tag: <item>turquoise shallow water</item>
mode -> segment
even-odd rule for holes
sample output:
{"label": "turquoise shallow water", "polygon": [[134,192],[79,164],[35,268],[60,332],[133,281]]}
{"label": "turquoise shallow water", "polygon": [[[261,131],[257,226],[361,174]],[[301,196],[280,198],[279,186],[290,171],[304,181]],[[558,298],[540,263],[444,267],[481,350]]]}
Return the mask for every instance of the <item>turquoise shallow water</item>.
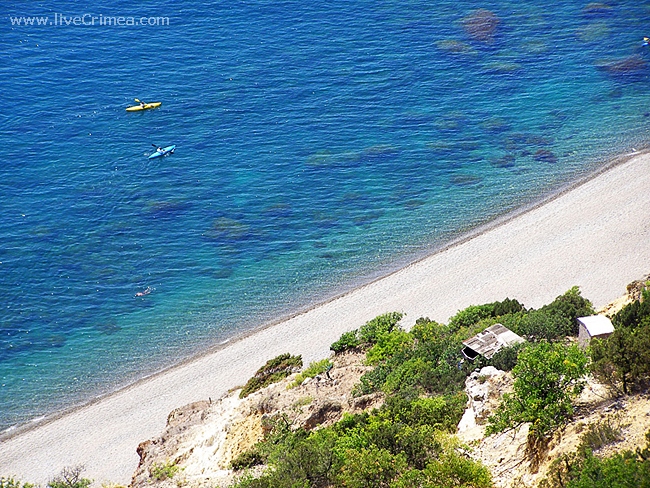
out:
{"label": "turquoise shallow water", "polygon": [[[480,5],[494,13],[477,25],[466,19],[477,9],[474,2],[330,2],[321,6],[295,2],[99,1],[90,11],[64,11],[53,2],[11,4],[0,20],[0,143],[3,147],[0,185],[0,431],[93,398],[279,316],[314,303],[388,271],[435,248],[475,226],[536,199],[597,168],[610,157],[647,143],[649,52],[640,47],[650,12],[647,5],[624,0],[585,10],[583,2],[564,2],[552,7],[502,0]],[[12,25],[10,16],[86,15],[169,17],[167,26]],[[164,102],[160,109],[139,113],[124,112],[134,97]],[[175,155],[150,161],[151,144],[177,144]],[[148,286],[154,291],[143,298],[133,296]]]}

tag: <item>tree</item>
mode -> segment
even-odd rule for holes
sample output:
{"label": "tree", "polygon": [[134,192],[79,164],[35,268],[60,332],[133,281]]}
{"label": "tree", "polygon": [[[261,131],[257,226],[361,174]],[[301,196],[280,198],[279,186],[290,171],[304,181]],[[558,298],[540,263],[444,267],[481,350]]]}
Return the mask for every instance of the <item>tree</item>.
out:
{"label": "tree", "polygon": [[566,423],[573,413],[572,399],[580,393],[585,385],[582,379],[586,373],[587,357],[576,345],[567,346],[557,343],[542,342],[537,344],[530,345],[521,352],[517,364],[513,370],[514,384],[513,394],[505,394],[494,415],[489,418],[486,432],[489,434],[515,428],[527,422],[532,424],[529,433],[532,439],[542,439]]}
{"label": "tree", "polygon": [[592,361],[591,369],[594,375],[601,381],[614,390],[622,390],[622,394],[628,394],[644,385],[650,375],[650,326],[645,326],[635,329],[623,326],[617,329],[605,340],[597,339],[593,340],[590,348]]}
{"label": "tree", "polygon": [[647,325],[650,317],[650,289],[645,289],[642,293],[642,300],[636,300],[633,302],[628,304],[611,318],[615,328],[625,327],[636,328],[642,324]]}
{"label": "tree", "polygon": [[92,480],[86,478],[82,478],[81,474],[84,471],[85,467],[81,465],[76,465],[78,466],[65,467],[60,474],[48,482],[47,486],[50,488],[88,488],[92,482]]}

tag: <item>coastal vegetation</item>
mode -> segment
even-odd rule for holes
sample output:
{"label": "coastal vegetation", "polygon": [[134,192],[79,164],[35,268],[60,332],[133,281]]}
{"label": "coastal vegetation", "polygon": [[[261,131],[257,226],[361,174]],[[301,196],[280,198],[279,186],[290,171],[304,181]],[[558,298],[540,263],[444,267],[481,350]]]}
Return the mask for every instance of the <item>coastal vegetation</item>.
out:
{"label": "coastal vegetation", "polygon": [[[512,299],[467,308],[458,312],[446,326],[422,317],[408,332],[398,325],[403,315],[395,312],[379,316],[356,330],[345,333],[330,347],[335,354],[344,354],[348,351],[364,351],[366,365],[373,367],[364,374],[353,391],[354,396],[381,395],[384,399],[383,406],[360,414],[346,414],[333,425],[312,430],[293,429],[285,417],[269,418],[264,439],[233,462],[232,467],[243,471],[234,488],[295,486],[326,487],[491,487],[493,483],[489,470],[469,456],[470,449],[453,436],[466,406],[465,379],[473,371],[489,364],[510,371],[514,379],[513,392],[506,394],[488,422],[486,434],[499,433],[529,423],[528,454],[531,464],[538,462],[552,436],[571,421],[575,413],[574,400],[584,387],[586,375],[591,371],[616,371],[610,375],[612,385],[640,386],[639,379],[646,379],[639,366],[616,367],[616,349],[594,341],[594,348],[583,352],[576,344],[577,317],[595,313],[591,304],[575,287],[539,309],[527,309],[520,303]],[[648,448],[600,459],[592,453],[597,448],[618,438],[623,427],[608,421],[585,429],[581,446],[576,453],[566,456],[554,464],[552,475],[543,481],[545,488],[564,486],[612,486],[603,484],[588,484],[590,480],[619,471],[635,480],[645,479]],[[462,342],[495,323],[501,323],[526,339],[526,343],[503,349],[488,360],[481,357],[472,362],[461,359]],[[613,320],[635,330],[650,322],[650,306],[637,303],[622,310]],[[644,333],[630,334],[638,340],[637,350],[650,344]],[[268,466],[261,471],[249,470],[255,466]],[[605,341],[617,341],[615,335]]]}
{"label": "coastal vegetation", "polygon": [[48,488],[87,488],[92,484],[92,480],[81,476],[85,468],[83,465],[77,465],[63,468],[59,475],[48,482]]}
{"label": "coastal vegetation", "polygon": [[315,376],[323,373],[327,373],[332,367],[332,362],[328,359],[324,359],[322,360],[313,362],[304,370],[297,374],[293,381],[289,384],[287,388],[293,388],[298,386],[302,384],[306,379],[315,377]]}
{"label": "coastal vegetation", "polygon": [[595,456],[595,451],[621,438],[623,426],[613,423],[611,418],[605,420],[585,433],[578,447],[575,452],[561,456],[552,463],[548,476],[539,483],[539,488],[609,488],[613,487],[628,488],[645,488],[650,487],[650,430],[646,435],[646,444],[644,448],[637,447],[635,451],[627,450],[605,457]]}
{"label": "coastal vegetation", "polygon": [[244,398],[249,395],[269,385],[289,376],[290,374],[299,370],[303,365],[301,356],[292,356],[289,352],[278,356],[270,360],[256,372],[254,376],[250,378],[246,384],[242,389],[240,393],[240,398]]}
{"label": "coastal vegetation", "polygon": [[152,466],[151,471],[151,475],[153,479],[160,481],[173,478],[179,470],[179,466],[174,463],[170,461],[163,463],[157,463]]}
{"label": "coastal vegetation", "polygon": [[[287,388],[296,388],[312,377],[317,382],[337,380],[328,374],[338,360],[351,353],[364,357],[358,381],[351,392],[356,402],[381,406],[352,413],[346,412],[325,425],[295,426],[287,412],[268,410],[262,418],[261,440],[236,456],[229,466],[238,474],[231,488],[302,487],[326,488],[355,487],[489,488],[495,486],[494,474],[472,454],[473,444],[464,444],[455,434],[467,406],[466,381],[470,374],[488,365],[512,373],[512,391],[504,394],[487,420],[485,436],[518,429],[528,424],[526,459],[533,470],[543,462],[550,444],[576,418],[576,400],[591,373],[617,397],[647,391],[650,374],[650,292],[644,289],[638,298],[611,317],[617,330],[606,339],[594,339],[586,350],[578,347],[576,318],[595,312],[576,286],[539,309],[530,309],[513,299],[468,307],[451,318],[446,325],[420,317],[409,331],[400,327],[402,313],[394,312],[378,316],[357,329],[343,334],[331,347],[335,357],[314,362],[287,382]],[[607,447],[622,440],[627,428],[615,412],[579,427],[580,440],[576,449],[558,455],[537,484],[538,488],[650,487],[650,430],[646,435],[646,443],[632,449],[605,451]],[[481,356],[470,362],[460,354],[463,341],[499,322],[526,339],[525,343],[502,349],[489,359]],[[301,357],[285,353],[266,362],[242,389],[241,398],[298,372],[302,365]],[[149,483],[171,480],[180,486],[182,463],[157,461],[149,466]],[[48,488],[87,488],[92,481],[82,478],[78,467],[49,482]],[[12,478],[2,478],[0,488],[35,488]],[[296,396],[292,408],[299,409],[318,400],[312,395]],[[480,384],[489,378],[474,375]]]}
{"label": "coastal vegetation", "polygon": [[594,375],[618,394],[626,395],[635,392],[646,390],[650,382],[650,292],[646,288],[642,293],[641,300],[637,300],[627,305],[611,319],[616,329],[610,336],[605,339],[593,341],[591,345],[592,363],[591,367]]}
{"label": "coastal vegetation", "polygon": [[[64,467],[61,472],[47,483],[47,488],[88,488],[92,484],[93,480],[82,476],[85,467],[82,465]],[[12,477],[0,477],[0,488],[37,488],[37,485],[27,482],[23,482]]]}
{"label": "coastal vegetation", "polygon": [[0,488],[34,488],[35,485],[26,482],[22,482],[19,480],[17,480],[13,477],[0,477]]}
{"label": "coastal vegetation", "polygon": [[587,372],[587,357],[577,345],[565,345],[561,343],[550,343],[544,341],[524,348],[518,356],[517,364],[512,371],[514,379],[514,393],[505,393],[497,410],[489,419],[486,434],[499,433],[509,429],[515,429],[526,423],[530,423],[528,438],[528,448],[530,456],[535,462],[539,462],[540,451],[543,452],[552,434],[569,422],[574,412],[573,401],[582,391],[585,384],[584,378]]}

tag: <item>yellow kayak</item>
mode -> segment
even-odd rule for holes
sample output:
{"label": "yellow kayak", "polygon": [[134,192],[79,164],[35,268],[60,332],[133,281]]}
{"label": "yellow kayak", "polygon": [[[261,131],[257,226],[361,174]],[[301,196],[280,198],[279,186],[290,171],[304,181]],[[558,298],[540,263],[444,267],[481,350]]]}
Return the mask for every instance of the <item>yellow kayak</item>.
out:
{"label": "yellow kayak", "polygon": [[148,109],[152,109],[161,106],[162,102],[153,102],[149,103],[145,103],[144,106],[140,105],[132,106],[126,108],[126,111],[134,112],[135,111],[140,111]]}

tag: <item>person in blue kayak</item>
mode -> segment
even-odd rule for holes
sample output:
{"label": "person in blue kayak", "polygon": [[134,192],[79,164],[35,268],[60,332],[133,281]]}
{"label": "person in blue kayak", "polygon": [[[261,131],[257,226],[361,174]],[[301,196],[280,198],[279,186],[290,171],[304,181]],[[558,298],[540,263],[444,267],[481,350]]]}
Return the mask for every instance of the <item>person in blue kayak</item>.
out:
{"label": "person in blue kayak", "polygon": [[165,150],[161,147],[157,147],[156,151],[160,153],[163,153],[164,151]]}
{"label": "person in blue kayak", "polygon": [[643,40],[643,46],[649,46],[650,44],[650,37],[644,37]]}

